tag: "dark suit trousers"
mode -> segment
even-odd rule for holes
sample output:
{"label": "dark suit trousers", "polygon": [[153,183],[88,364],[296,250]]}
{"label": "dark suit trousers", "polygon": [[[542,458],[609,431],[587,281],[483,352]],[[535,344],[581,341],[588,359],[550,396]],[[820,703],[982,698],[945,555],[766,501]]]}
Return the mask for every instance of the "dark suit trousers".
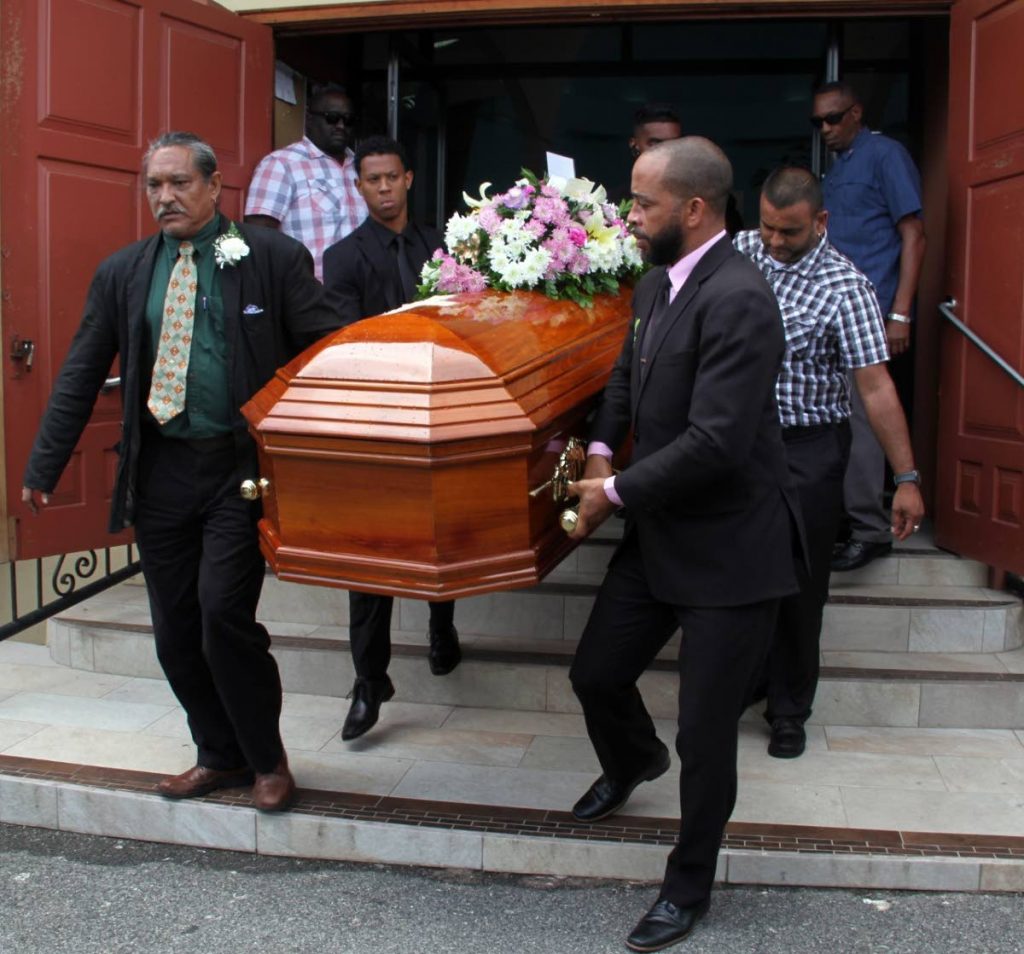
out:
{"label": "dark suit trousers", "polygon": [[643,770],[663,749],[635,683],[678,626],[684,631],[678,655],[679,707],[676,747],[680,760],[680,838],[668,861],[661,897],[680,905],[696,904],[709,896],[721,840],[736,800],[738,723],[763,663],[774,628],[778,599],[732,607],[691,607],[660,603],[650,593],[636,531],[630,532],[615,557],[598,594],[570,672],[573,688],[583,707],[588,732],[606,777],[627,781]]}
{"label": "dark suit trousers", "polygon": [[136,533],[150,603],[158,657],[173,691],[184,708],[198,752],[198,764],[220,770],[249,766],[257,772],[271,772],[283,755],[279,731],[282,687],[266,629],[254,619],[266,569],[257,538],[258,507],[240,497],[235,451],[231,441],[193,442],[167,439],[146,428],[140,452]]}
{"label": "dark suit trousers", "polygon": [[784,428],[783,435],[789,471],[797,493],[804,522],[810,573],[800,560],[796,562],[800,592],[782,599],[775,635],[767,664],[768,682],[766,718],[771,721],[782,716],[803,722],[810,716],[819,676],[820,640],[824,606],[827,602],[832,551],[843,512],[843,485],[850,449],[851,434],[849,422],[809,427]]}
{"label": "dark suit trousers", "polygon": [[[384,682],[391,657],[391,643],[390,634],[392,610],[394,601],[393,597],[349,591],[350,644],[356,676],[373,682]],[[454,601],[430,602],[430,631],[446,631],[452,627],[454,615]]]}

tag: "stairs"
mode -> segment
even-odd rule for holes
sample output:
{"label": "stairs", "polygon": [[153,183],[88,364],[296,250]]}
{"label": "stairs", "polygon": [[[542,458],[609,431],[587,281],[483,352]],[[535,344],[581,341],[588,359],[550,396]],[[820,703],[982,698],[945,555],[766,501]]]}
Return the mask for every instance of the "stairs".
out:
{"label": "stairs", "polygon": [[[1017,729],[1024,726],[1024,625],[1020,601],[1008,593],[985,588],[985,567],[941,552],[918,538],[861,570],[834,576],[822,634],[822,676],[811,724],[884,727]],[[392,639],[394,650],[390,673],[402,702],[556,713],[580,712],[566,677],[574,649],[616,540],[614,525],[580,547],[541,584],[533,588],[459,600],[455,615],[465,655],[462,665],[447,678],[429,678],[426,666],[427,603],[415,600],[396,600]],[[271,633],[285,691],[338,697],[346,696],[354,680],[347,644],[348,605],[344,590],[284,583],[268,574],[259,613]],[[126,585],[62,615],[51,624],[49,641],[52,657],[63,665],[99,672],[159,678],[143,587]],[[641,687],[654,718],[675,718],[674,638],[643,677]]]}
{"label": "stairs", "polygon": [[[391,673],[397,692],[374,730],[352,744],[338,738],[353,677],[347,642],[347,597],[343,591],[267,580],[259,613],[271,633],[286,695],[281,727],[303,795],[292,813],[272,818],[253,811],[244,792],[227,792],[172,805],[150,793],[157,776],[186,768],[195,756],[182,713],[164,683],[154,653],[144,587],[136,579],[75,607],[49,623],[49,648],[0,645],[0,821],[267,853],[561,875],[659,880],[674,828],[678,798],[674,772],[636,790],[625,815],[591,827],[576,824],[566,810],[599,771],[566,676],[575,645],[621,528],[613,520],[535,588],[460,600],[455,612],[465,657],[455,673],[437,679],[427,668],[427,604],[396,600]],[[921,534],[861,571],[834,576],[822,642],[822,678],[804,757],[786,762],[766,757],[766,729],[756,711],[748,712],[740,729],[740,797],[720,857],[719,879],[727,882],[957,890],[1024,890],[1024,624],[1020,600],[985,587],[985,567],[941,553]],[[662,739],[672,742],[676,687],[672,640],[640,684]]]}

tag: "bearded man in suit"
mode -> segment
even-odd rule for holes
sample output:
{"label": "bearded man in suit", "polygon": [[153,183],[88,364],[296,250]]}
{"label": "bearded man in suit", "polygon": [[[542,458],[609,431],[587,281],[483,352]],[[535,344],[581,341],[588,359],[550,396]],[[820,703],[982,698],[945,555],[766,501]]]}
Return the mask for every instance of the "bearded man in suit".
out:
{"label": "bearded man in suit", "polygon": [[[718,147],[704,138],[688,137],[655,146],[637,159],[632,176],[633,207],[628,220],[652,269],[635,288],[632,323],[592,424],[585,477],[570,487],[581,498],[575,537],[583,537],[621,505],[626,511],[625,529],[580,642],[570,673],[603,773],[572,809],[578,820],[598,821],[620,810],[638,784],[666,773],[671,761],[638,692],[636,680],[678,627],[683,629],[679,652],[679,709],[676,748],[680,760],[681,834],[669,858],[659,899],[628,937],[627,946],[635,951],[657,951],[684,938],[707,910],[720,842],[736,798],[738,721],[751,697],[771,640],[780,598],[797,590],[793,552],[800,538],[795,499],[790,488],[775,399],[775,384],[784,352],[783,324],[773,292],[754,266],[733,249],[725,228],[725,211],[732,180],[731,164]],[[610,455],[631,435],[633,459],[621,473],[613,474]]]}
{"label": "bearded man in suit", "polygon": [[266,812],[286,809],[296,792],[279,731],[282,689],[267,630],[254,618],[266,568],[258,546],[259,504],[241,499],[240,481],[257,473],[256,448],[239,408],[287,362],[340,323],[313,274],[312,259],[300,242],[272,230],[235,224],[217,211],[222,182],[213,148],[192,133],[170,132],[152,142],[144,158],[145,192],[160,232],[116,252],[99,266],[88,293],[83,318],[55,384],[26,469],[22,498],[34,510],[47,503],[76,445],[115,357],[119,358],[123,405],[122,433],[110,520],[111,532],[134,526],[150,603],[157,654],[171,687],[185,710],[198,753],[195,767],[158,783],[158,792],[169,798],[192,798],[222,788],[253,784],[253,805]]}
{"label": "bearded man in suit", "polygon": [[[437,229],[409,221],[408,196],[414,177],[403,146],[393,139],[377,136],[362,141],[355,152],[356,185],[367,205],[369,216],[355,231],[328,249],[324,256],[324,282],[329,298],[345,324],[387,312],[413,300],[423,265],[443,243]],[[378,721],[381,704],[394,696],[394,687],[387,673],[391,654],[390,631],[393,597],[350,591],[350,643],[356,676],[351,695],[352,702],[342,729],[342,738],[347,741],[363,736]],[[433,675],[449,674],[461,661],[461,651],[454,623],[454,601],[431,602],[430,607],[428,662]]]}

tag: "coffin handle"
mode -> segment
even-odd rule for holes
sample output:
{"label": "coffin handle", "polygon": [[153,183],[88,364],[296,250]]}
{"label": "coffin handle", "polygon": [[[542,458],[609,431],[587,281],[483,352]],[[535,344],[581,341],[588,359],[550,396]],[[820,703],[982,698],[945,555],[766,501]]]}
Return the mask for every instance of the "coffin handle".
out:
{"label": "coffin handle", "polygon": [[271,485],[269,480],[265,478],[259,478],[258,480],[248,479],[244,480],[240,486],[240,495],[245,499],[249,501],[254,501],[266,496],[269,492]]}
{"label": "coffin handle", "polygon": [[578,480],[583,476],[586,462],[585,442],[575,437],[570,437],[560,455],[551,478],[529,491],[529,496],[534,499],[551,487],[554,503],[563,503],[570,499],[568,484]]}

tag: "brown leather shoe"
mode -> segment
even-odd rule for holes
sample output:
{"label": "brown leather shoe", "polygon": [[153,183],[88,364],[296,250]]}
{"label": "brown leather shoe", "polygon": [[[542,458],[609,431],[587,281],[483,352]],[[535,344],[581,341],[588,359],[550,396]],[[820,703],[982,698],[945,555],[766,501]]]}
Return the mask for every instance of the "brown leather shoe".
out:
{"label": "brown leather shoe", "polygon": [[178,775],[162,779],[156,786],[159,793],[167,798],[180,799],[198,797],[219,789],[247,786],[253,783],[254,773],[247,767],[223,771],[197,765]]}
{"label": "brown leather shoe", "polygon": [[271,773],[256,773],[252,792],[253,804],[259,810],[267,812],[283,811],[289,808],[295,798],[296,788],[294,779],[289,770],[286,756],[282,756],[281,760]]}

